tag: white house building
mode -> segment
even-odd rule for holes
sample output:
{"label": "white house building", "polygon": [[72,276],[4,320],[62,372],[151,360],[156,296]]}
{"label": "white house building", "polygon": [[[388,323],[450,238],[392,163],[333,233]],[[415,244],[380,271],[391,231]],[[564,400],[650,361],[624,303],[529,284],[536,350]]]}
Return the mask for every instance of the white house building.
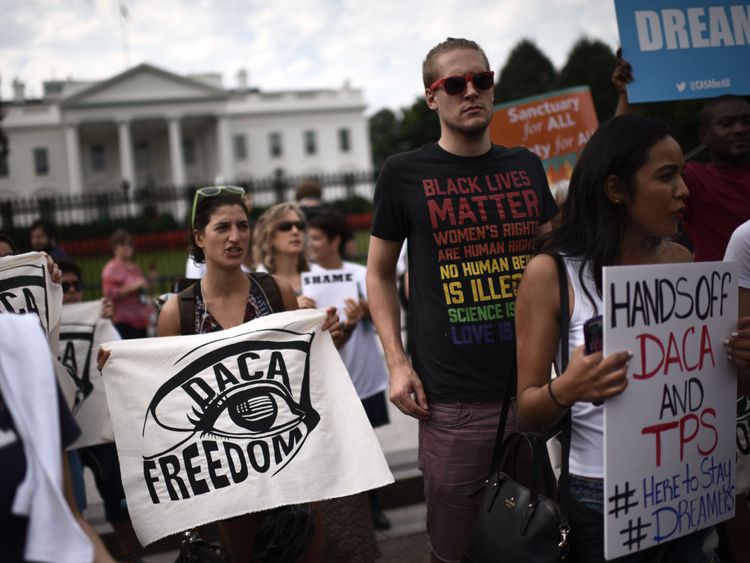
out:
{"label": "white house building", "polygon": [[14,99],[2,102],[5,115],[1,125],[8,139],[10,152],[6,163],[0,163],[0,198],[76,194],[118,190],[125,184],[133,187],[195,184],[269,177],[280,174],[287,176],[317,175],[372,170],[372,163],[364,100],[360,91],[346,85],[340,89],[263,92],[246,86],[246,73],[239,73],[239,89],[223,89],[219,74],[182,76],[144,63],[99,82],[45,81],[42,99],[26,100],[22,83],[14,81]]}

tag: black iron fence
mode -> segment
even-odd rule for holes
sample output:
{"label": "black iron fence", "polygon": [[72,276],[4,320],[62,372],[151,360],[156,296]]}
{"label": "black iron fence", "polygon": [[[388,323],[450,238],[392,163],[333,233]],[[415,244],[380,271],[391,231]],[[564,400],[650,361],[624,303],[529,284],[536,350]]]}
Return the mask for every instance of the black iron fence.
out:
{"label": "black iron fence", "polygon": [[[94,224],[111,225],[120,221],[139,218],[148,219],[171,217],[175,227],[186,229],[195,190],[205,184],[180,187],[168,186],[125,189],[121,191],[74,194],[61,194],[52,196],[7,198],[0,200],[0,230],[13,231],[26,228],[38,218],[44,218],[61,227],[76,225],[80,226]],[[281,201],[294,200],[294,189],[303,181],[316,180],[321,184],[324,202],[335,202],[341,211],[353,213],[366,211],[372,199],[375,175],[372,171],[365,172],[299,177],[276,176],[270,178],[236,181],[231,183],[242,186],[252,195],[254,207],[259,211]],[[81,236],[94,236],[90,231]]]}

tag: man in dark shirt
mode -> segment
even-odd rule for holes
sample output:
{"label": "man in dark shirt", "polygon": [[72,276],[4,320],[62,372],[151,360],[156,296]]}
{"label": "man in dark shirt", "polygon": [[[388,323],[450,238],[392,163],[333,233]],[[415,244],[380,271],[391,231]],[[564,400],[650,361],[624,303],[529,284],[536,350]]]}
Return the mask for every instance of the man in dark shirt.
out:
{"label": "man in dark shirt", "polygon": [[[437,143],[388,158],[378,178],[368,258],[367,283],[372,315],[382,341],[390,374],[390,399],[402,412],[419,419],[419,465],[423,472],[431,555],[434,561],[461,561],[470,540],[481,496],[467,497],[483,483],[489,466],[500,412],[508,382],[515,376],[514,301],[518,283],[538,234],[549,231],[549,220],[558,212],[540,159],[521,147],[509,149],[491,144],[488,127],[493,113],[493,74],[484,51],[473,41],[450,38],[430,50],[423,64],[426,103],[440,118],[441,136]],[[396,264],[403,241],[408,240],[410,285],[409,326],[412,357],[407,359],[400,337],[400,312],[396,288]]]}
{"label": "man in dark shirt", "polygon": [[710,100],[701,111],[699,134],[700,141],[707,147],[712,161],[708,164],[686,162],[684,170],[684,178],[691,195],[687,200],[684,226],[687,234],[693,242],[696,261],[722,261],[730,237],[736,228],[750,218],[750,103],[738,96],[726,95]]}

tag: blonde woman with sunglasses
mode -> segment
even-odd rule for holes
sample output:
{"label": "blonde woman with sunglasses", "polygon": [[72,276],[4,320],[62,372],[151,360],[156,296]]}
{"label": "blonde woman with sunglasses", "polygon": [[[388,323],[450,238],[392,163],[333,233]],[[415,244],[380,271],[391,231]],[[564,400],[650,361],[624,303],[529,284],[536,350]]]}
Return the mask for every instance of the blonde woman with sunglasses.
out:
{"label": "blonde woman with sunglasses", "polygon": [[311,298],[301,295],[301,273],[310,270],[306,255],[306,224],[305,217],[298,205],[294,203],[288,202],[274,205],[263,213],[257,223],[255,230],[254,256],[259,271],[270,273],[288,283],[295,293],[299,308],[315,308],[315,302]]}

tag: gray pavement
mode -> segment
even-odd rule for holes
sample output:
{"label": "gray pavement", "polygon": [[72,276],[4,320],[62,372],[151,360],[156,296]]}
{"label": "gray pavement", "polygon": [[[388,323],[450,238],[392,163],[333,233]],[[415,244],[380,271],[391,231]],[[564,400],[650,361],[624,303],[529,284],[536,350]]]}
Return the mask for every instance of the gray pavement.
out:
{"label": "gray pavement", "polygon": [[[425,504],[418,504],[385,511],[392,524],[392,528],[387,531],[378,531],[376,534],[381,551],[381,557],[379,561],[385,563],[413,563],[427,560],[428,549],[427,536],[425,530]],[[173,563],[179,553],[175,550],[144,556],[143,560],[147,563]]]}

